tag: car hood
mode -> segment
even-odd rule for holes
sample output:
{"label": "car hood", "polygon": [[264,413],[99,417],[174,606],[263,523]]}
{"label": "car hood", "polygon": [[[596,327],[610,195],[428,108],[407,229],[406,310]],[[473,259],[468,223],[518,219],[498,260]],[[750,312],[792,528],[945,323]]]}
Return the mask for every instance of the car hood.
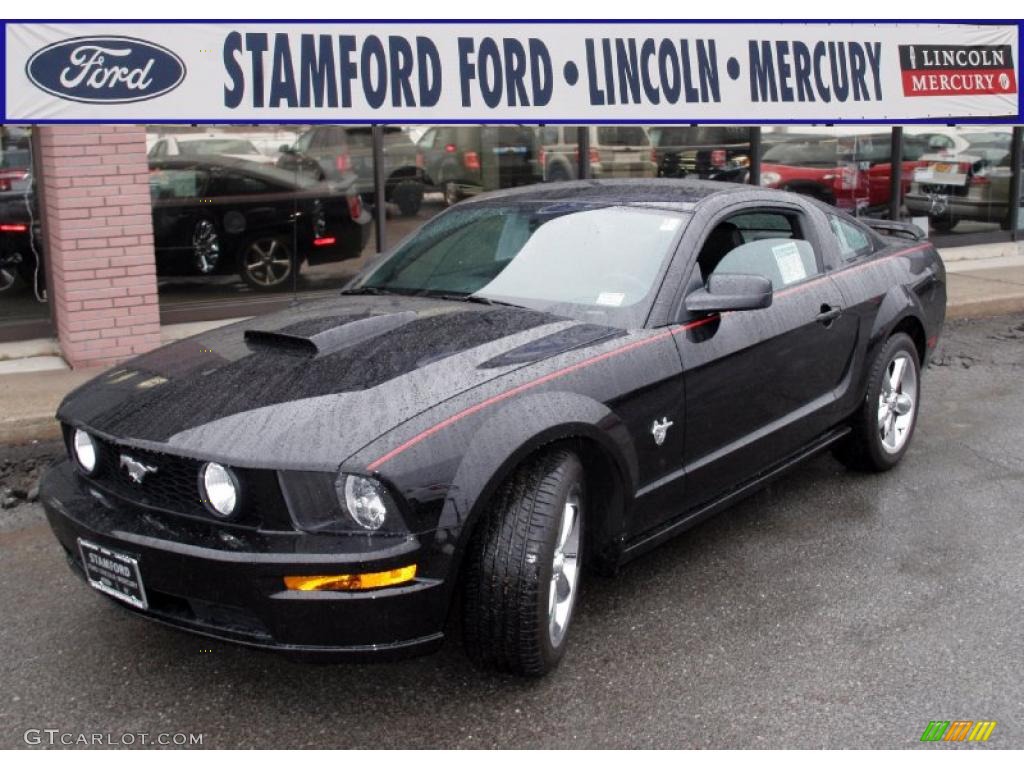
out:
{"label": "car hood", "polygon": [[529,309],[399,296],[345,296],[310,302],[276,314],[237,323],[166,346],[101,375],[68,395],[57,414],[64,423],[84,426],[110,439],[146,448],[251,467],[330,469],[390,429],[443,401],[523,366],[624,333],[619,329],[580,323]]}

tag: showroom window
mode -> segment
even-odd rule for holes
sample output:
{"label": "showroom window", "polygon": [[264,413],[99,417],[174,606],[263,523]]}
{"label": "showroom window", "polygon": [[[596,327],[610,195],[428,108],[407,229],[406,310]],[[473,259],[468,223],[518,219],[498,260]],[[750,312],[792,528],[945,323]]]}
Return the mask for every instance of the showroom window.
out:
{"label": "showroom window", "polygon": [[51,333],[49,310],[46,303],[46,288],[39,211],[35,196],[32,169],[32,128],[26,125],[0,125],[0,339],[46,336]]}
{"label": "showroom window", "polygon": [[160,306],[162,322],[251,314],[278,307],[291,293],[320,294],[334,291],[356,274],[366,255],[374,252],[372,219],[373,185],[372,129],[368,126],[152,126],[147,129],[150,186]]}
{"label": "showroom window", "polygon": [[994,126],[928,127],[913,126],[904,129],[904,144],[915,148],[904,154],[903,183],[903,213],[921,226],[943,245],[955,245],[962,242],[1006,239],[1011,222],[1009,205],[1013,174],[1011,162],[1013,131],[1011,127]]}
{"label": "showroom window", "polygon": [[[330,296],[350,280],[381,247],[392,247],[449,206],[484,192],[580,178],[663,178],[704,179],[751,183],[798,192],[833,204],[854,217],[897,217],[918,223],[940,247],[1010,240],[1024,224],[1024,205],[1013,142],[1021,133],[1009,126],[909,126],[895,132],[889,126],[497,125],[412,125],[379,127],[379,148],[371,125],[150,125],[146,134],[161,323],[243,316],[270,311],[300,297]],[[41,214],[32,173],[32,128],[24,125],[0,125],[0,339],[33,338],[52,334]],[[863,253],[863,233],[840,218],[836,234],[850,259]],[[377,173],[382,181],[383,205],[378,212]],[[892,164],[894,142],[901,160]]]}

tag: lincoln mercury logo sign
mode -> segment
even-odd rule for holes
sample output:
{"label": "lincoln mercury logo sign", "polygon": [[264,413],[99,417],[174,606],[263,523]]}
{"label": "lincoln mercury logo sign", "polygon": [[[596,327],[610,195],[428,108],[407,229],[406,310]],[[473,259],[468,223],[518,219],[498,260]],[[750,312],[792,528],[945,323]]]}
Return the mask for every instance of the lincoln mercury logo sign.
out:
{"label": "lincoln mercury logo sign", "polygon": [[161,46],[131,37],[110,36],[73,38],[49,45],[35,52],[26,63],[26,74],[35,86],[46,92],[66,100],[88,103],[127,103],[147,100],[167,93],[180,85],[187,70],[180,57]]}
{"label": "lincoln mercury logo sign", "polygon": [[138,461],[127,455],[121,455],[120,460],[121,467],[127,470],[129,476],[134,483],[141,484],[146,476],[157,471],[156,467],[150,466]]}
{"label": "lincoln mercury logo sign", "polygon": [[1006,94],[1017,93],[1012,49],[1009,45],[983,46],[934,45],[900,45],[899,50],[904,96],[940,96]]}

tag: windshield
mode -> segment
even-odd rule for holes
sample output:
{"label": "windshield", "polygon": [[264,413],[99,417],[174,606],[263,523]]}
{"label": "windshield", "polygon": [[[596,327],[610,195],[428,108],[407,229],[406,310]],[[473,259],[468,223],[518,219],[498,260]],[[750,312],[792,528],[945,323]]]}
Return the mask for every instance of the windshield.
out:
{"label": "windshield", "polygon": [[643,324],[662,270],[688,215],[662,209],[560,202],[507,204],[485,203],[459,207],[431,221],[353,284],[352,290],[375,290],[416,295],[470,296],[519,305],[583,320],[636,328]]}

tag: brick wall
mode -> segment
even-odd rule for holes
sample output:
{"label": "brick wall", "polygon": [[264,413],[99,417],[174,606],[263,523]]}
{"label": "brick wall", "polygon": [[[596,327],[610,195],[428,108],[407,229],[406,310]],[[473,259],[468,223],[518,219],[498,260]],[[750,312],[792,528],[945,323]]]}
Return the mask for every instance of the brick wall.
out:
{"label": "brick wall", "polygon": [[108,365],[156,347],[160,342],[158,303],[145,137],[143,126],[69,125],[38,127],[38,138],[41,166],[37,174],[42,195],[46,259],[57,334],[65,358],[73,368]]}

